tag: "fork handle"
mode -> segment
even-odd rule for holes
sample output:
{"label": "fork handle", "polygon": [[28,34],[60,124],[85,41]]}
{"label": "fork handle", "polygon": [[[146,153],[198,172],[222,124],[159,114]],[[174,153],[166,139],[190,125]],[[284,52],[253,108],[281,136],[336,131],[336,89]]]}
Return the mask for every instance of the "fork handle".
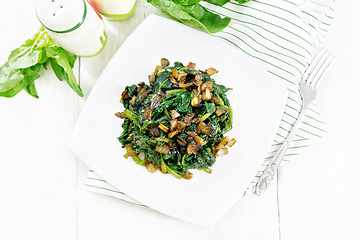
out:
{"label": "fork handle", "polygon": [[265,169],[263,173],[262,173],[258,182],[256,186],[256,194],[260,196],[267,188],[270,184],[273,179],[275,174],[276,174],[279,164],[280,166],[281,161],[289,147],[289,145],[291,141],[291,139],[286,139],[284,143],[283,143],[278,151],[271,161]]}
{"label": "fork handle", "polygon": [[299,124],[309,104],[308,102],[303,102],[303,106],[297,119],[290,132],[285,140],[276,154],[265,169],[263,173],[262,173],[258,182],[256,186],[256,191],[255,189],[256,194],[260,196],[267,188],[270,184],[273,179],[282,160],[285,154],[288,149],[291,142],[295,134],[295,133],[299,127]]}

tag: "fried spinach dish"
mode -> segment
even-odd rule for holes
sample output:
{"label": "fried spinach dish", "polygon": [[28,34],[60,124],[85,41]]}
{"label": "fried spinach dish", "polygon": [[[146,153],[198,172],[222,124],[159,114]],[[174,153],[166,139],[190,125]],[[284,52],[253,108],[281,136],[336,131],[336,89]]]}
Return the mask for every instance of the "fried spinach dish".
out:
{"label": "fried spinach dish", "polygon": [[226,92],[232,89],[216,83],[212,76],[219,71],[211,67],[205,70],[196,70],[196,64],[191,62],[186,66],[176,61],[172,67],[168,59],[162,58],[161,63],[149,77],[149,86],[143,82],[126,87],[122,94],[120,102],[124,105],[125,111],[116,113],[117,117],[124,119],[122,126],[123,131],[118,139],[126,151],[125,158],[132,157],[137,164],[144,165],[150,173],[159,170],[163,173],[169,173],[178,178],[191,179],[193,174],[188,169],[199,169],[211,173],[210,167],[215,163],[217,156],[226,155],[228,151],[227,147],[233,146],[236,140],[223,135],[232,129],[232,110]]}

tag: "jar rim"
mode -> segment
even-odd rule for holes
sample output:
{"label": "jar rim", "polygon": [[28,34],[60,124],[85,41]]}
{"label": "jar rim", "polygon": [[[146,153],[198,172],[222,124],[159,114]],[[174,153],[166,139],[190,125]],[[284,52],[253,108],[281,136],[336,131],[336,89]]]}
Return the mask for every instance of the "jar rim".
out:
{"label": "jar rim", "polygon": [[48,27],[44,24],[43,23],[40,19],[37,12],[36,10],[36,15],[39,21],[42,25],[45,28],[50,31],[56,33],[62,34],[71,32],[77,29],[82,25],[85,20],[87,13],[87,8],[85,0],[83,0],[84,8],[84,12],[82,17],[78,23],[73,27],[68,29],[59,31],[57,30],[52,29]]}

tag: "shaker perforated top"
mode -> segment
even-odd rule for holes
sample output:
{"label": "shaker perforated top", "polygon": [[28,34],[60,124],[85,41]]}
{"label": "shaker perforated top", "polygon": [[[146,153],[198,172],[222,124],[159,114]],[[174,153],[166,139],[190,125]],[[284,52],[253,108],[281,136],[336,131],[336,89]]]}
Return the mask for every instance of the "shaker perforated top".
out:
{"label": "shaker perforated top", "polygon": [[81,26],[84,21],[86,17],[87,11],[85,0],[37,0],[35,8],[37,17],[43,26],[48,30],[58,33],[65,33],[70,32],[76,29]]}

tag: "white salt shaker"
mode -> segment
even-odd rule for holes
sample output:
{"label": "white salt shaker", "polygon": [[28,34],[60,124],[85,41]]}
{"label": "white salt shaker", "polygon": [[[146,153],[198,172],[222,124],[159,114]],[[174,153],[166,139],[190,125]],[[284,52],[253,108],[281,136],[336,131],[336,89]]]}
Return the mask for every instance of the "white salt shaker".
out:
{"label": "white salt shaker", "polygon": [[104,23],[101,17],[95,9],[85,0],[37,0],[35,9],[37,17],[40,22],[45,28],[52,39],[67,51],[80,56],[93,56],[101,52],[107,41],[107,36]]}

